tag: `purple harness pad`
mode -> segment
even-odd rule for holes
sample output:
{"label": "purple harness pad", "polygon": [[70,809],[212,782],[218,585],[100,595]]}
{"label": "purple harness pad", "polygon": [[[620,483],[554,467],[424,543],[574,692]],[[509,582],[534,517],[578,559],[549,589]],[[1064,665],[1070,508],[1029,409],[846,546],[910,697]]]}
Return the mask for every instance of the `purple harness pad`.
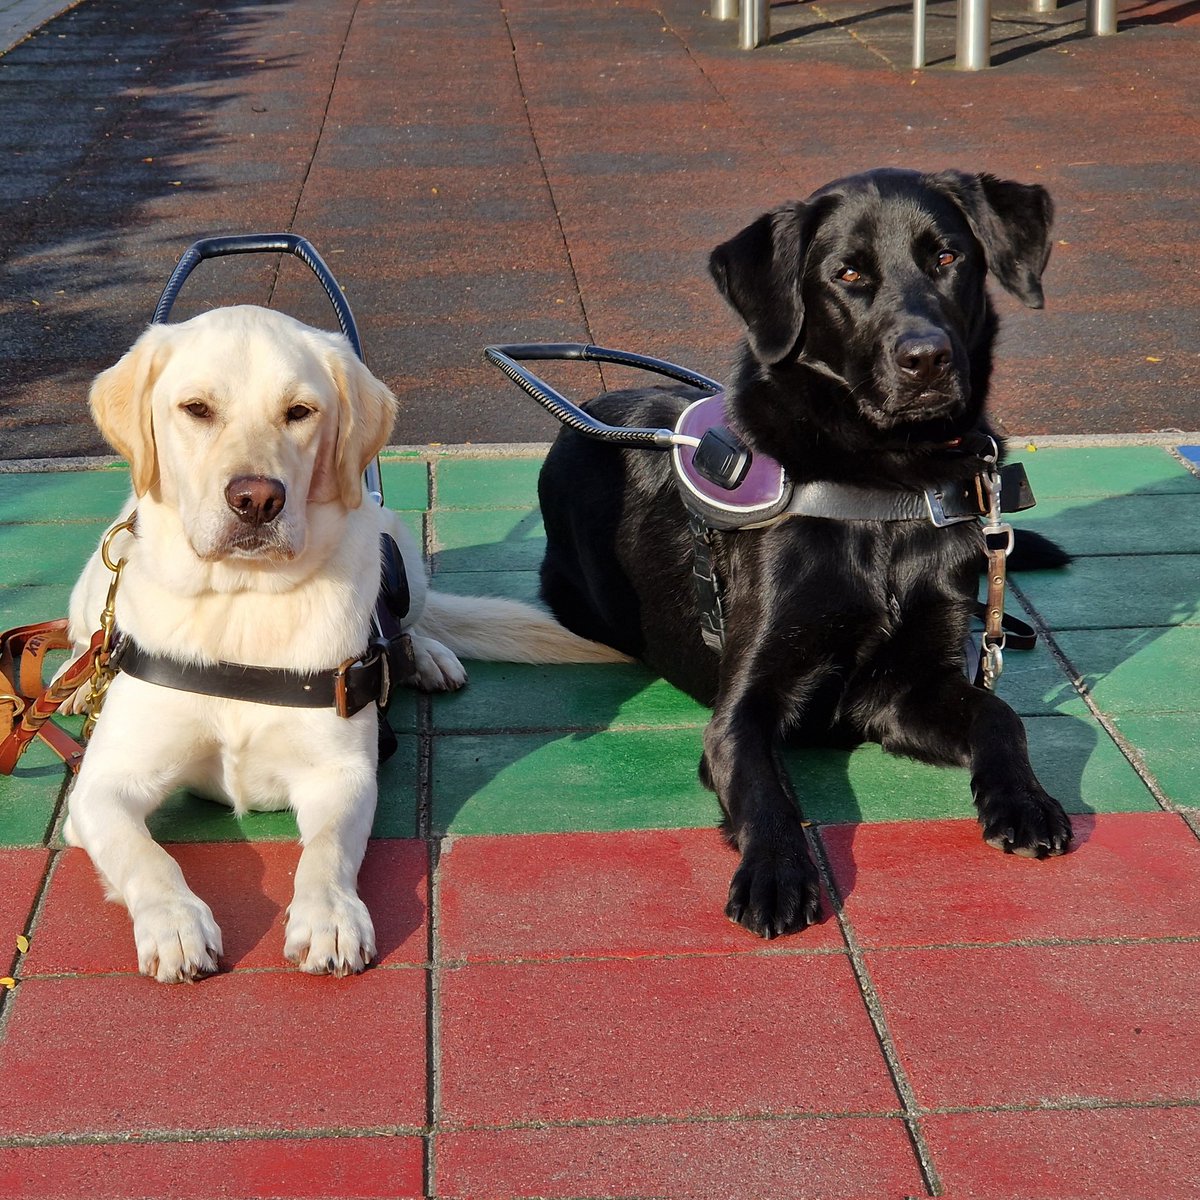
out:
{"label": "purple harness pad", "polygon": [[[766,455],[754,454],[745,479],[734,489],[725,489],[701,475],[693,466],[694,446],[675,446],[672,455],[677,477],[687,500],[689,492],[702,503],[733,514],[750,515],[775,509],[782,499],[787,485],[782,465]],[[725,419],[725,397],[723,392],[693,403],[684,410],[676,427],[676,433],[700,439],[713,427],[729,428]]]}

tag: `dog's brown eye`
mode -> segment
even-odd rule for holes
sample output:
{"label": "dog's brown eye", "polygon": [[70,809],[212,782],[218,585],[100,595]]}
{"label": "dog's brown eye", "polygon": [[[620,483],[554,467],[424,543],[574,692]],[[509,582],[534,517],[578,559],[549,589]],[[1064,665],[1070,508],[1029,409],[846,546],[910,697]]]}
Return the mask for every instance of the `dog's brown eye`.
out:
{"label": "dog's brown eye", "polygon": [[954,251],[944,250],[937,256],[937,267],[942,268],[950,266],[958,260],[958,256]]}
{"label": "dog's brown eye", "polygon": [[851,267],[845,267],[839,271],[836,277],[840,282],[852,284],[861,281],[861,275],[858,271]]}
{"label": "dog's brown eye", "polygon": [[182,406],[185,411],[198,420],[207,420],[211,415],[211,411],[208,405],[199,401],[194,401]]}
{"label": "dog's brown eye", "polygon": [[304,420],[312,414],[312,409],[300,404],[297,404],[290,407],[285,414],[288,423],[294,423]]}

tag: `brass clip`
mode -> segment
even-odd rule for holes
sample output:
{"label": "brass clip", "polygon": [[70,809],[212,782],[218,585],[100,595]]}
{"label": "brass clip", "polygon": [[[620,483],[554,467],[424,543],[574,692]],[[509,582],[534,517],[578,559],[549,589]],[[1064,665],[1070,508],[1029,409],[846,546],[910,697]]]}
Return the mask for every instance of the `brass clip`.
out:
{"label": "brass clip", "polygon": [[116,535],[122,532],[133,532],[136,516],[135,512],[126,520],[112,527],[102,541],[100,551],[103,563],[112,574],[103,611],[100,618],[101,643],[94,661],[90,687],[89,710],[82,731],[82,737],[85,742],[90,738],[102,708],[107,691],[117,672],[110,665],[111,652],[116,620],[115,607],[117,592],[126,560],[123,556],[114,563],[110,554],[111,545]]}

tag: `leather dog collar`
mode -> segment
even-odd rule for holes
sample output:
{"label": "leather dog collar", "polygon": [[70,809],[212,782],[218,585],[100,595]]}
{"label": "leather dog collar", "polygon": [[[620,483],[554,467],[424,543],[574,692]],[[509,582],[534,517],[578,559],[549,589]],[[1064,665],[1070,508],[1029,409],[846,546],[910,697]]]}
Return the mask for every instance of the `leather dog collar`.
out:
{"label": "leather dog collar", "polygon": [[402,676],[404,650],[392,651],[392,644],[376,640],[361,657],[348,660],[336,668],[311,673],[226,662],[196,664],[149,653],[130,638],[122,635],[112,663],[122,672],[149,683],[198,694],[255,703],[298,708],[334,708],[340,717],[351,717],[372,702],[385,708],[392,685]]}
{"label": "leather dog collar", "polygon": [[[704,451],[704,439],[712,433],[720,437],[721,448],[736,454],[739,443],[725,423],[723,393],[692,402],[681,415],[674,431],[697,445],[674,445],[671,452],[676,481],[686,506],[710,528],[729,530],[761,527],[794,515],[854,521],[892,521],[925,520],[939,527],[977,519],[988,513],[988,499],[976,480],[941,484],[922,491],[886,489],[823,481],[800,483],[790,479],[780,462],[756,452],[740,470],[740,480],[731,488],[703,473],[695,461]],[[1018,511],[1032,506],[1034,501],[1021,469],[1004,469],[1003,511]]]}

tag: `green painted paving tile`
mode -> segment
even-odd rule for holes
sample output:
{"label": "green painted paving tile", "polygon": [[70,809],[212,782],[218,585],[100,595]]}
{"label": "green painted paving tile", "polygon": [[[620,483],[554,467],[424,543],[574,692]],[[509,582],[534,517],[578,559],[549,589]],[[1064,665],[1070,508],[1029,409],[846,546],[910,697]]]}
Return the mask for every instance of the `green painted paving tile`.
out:
{"label": "green painted paving tile", "polygon": [[90,556],[99,546],[102,530],[99,525],[71,524],[50,526],[26,524],[22,525],[0,526],[0,585],[73,584]]}
{"label": "green painted paving tile", "polygon": [[45,844],[50,831],[59,795],[66,776],[66,770],[60,759],[41,742],[35,740],[25,752],[11,775],[0,775],[0,846],[29,846]]}
{"label": "green painted paving tile", "polygon": [[[864,745],[852,751],[789,749],[784,758],[806,817],[825,823],[845,823],[927,819],[951,819],[974,815],[969,770],[934,766],[887,753],[875,745]],[[1026,718],[1032,764],[1043,785],[1070,812],[1148,811],[1158,807],[1142,781],[1097,721],[1065,716]]]}
{"label": "green painted paving tile", "polygon": [[437,512],[433,515],[435,564],[437,572],[538,570],[544,552],[545,536],[539,511],[535,508],[522,510],[500,510]]}
{"label": "green painted paving tile", "polygon": [[412,510],[423,511],[429,507],[429,471],[425,461],[385,457],[380,459],[380,476],[386,505],[393,510]]}
{"label": "green painted paving tile", "polygon": [[698,730],[612,731],[569,735],[469,735],[441,737],[435,742],[433,764],[433,823],[436,831],[463,834],[593,831],[713,826],[721,815],[715,798],[700,786],[696,772],[700,751]]}
{"label": "green painted paving tile", "polygon": [[1099,499],[1091,498],[1052,499],[1040,502],[1035,509],[1013,516],[1013,526],[1035,530],[1056,541],[1073,555],[1126,555],[1200,553],[1200,491],[1156,496],[1138,495]]}
{"label": "green painted paving tile", "polygon": [[432,578],[432,586],[435,590],[460,595],[484,595],[535,603],[539,602],[539,571],[528,570],[524,571],[449,571],[436,573]]}
{"label": "green painted paving tile", "polygon": [[462,691],[433,698],[433,726],[436,732],[485,730],[552,730],[675,727],[701,728],[711,715],[708,710],[643,667],[632,664],[585,664],[566,666],[540,666],[468,662],[469,683]]}
{"label": "green painted paving tile", "polygon": [[1101,556],[1081,559],[1061,570],[1021,574],[1019,586],[1052,630],[1098,628],[1157,627],[1193,623],[1200,619],[1200,555],[1181,554],[1123,557]]}
{"label": "green painted paving tile", "polygon": [[83,521],[106,522],[115,517],[132,492],[127,468],[97,470],[0,474],[0,522],[30,522],[49,523]]}
{"label": "green painted paving tile", "polygon": [[1119,730],[1137,752],[1167,797],[1179,806],[1200,810],[1200,713],[1174,713],[1170,714],[1143,714],[1118,718],[1116,723]]}
{"label": "green painted paving tile", "polygon": [[1086,683],[1097,706],[1104,712],[1120,717],[1130,713],[1165,712],[1200,712],[1200,627],[1192,626],[1172,629],[1151,629],[1135,628],[1065,632],[1055,636],[1059,646]]}
{"label": "green painted paving tile", "polygon": [[[298,832],[294,816],[290,811],[250,813],[239,819],[227,806],[180,791],[170,798],[146,821],[152,835],[159,842],[278,841],[297,840]],[[381,767],[379,775],[379,800],[371,836],[383,838],[414,837],[416,832],[416,738],[400,737],[396,754]]]}
{"label": "green painted paving tile", "polygon": [[1200,492],[1200,479],[1190,473],[1166,448],[1149,446],[1068,448],[1048,447],[1029,453],[1021,442],[1009,441],[1009,459],[1024,463],[1038,501],[1067,497],[1096,497]]}
{"label": "green painted paving tile", "polygon": [[71,589],[70,583],[33,585],[24,587],[0,587],[0,630],[18,626],[67,616]]}
{"label": "green painted paving tile", "polygon": [[536,502],[538,477],[543,459],[539,457],[510,457],[490,459],[445,459],[435,462],[438,509],[527,508]]}
{"label": "green painted paving tile", "polygon": [[[1004,651],[1004,669],[996,691],[1021,716],[1046,715],[1057,713],[1086,716],[1089,710],[1068,676],[1043,640],[1039,639],[1037,645],[1029,651],[1009,649]],[[1015,612],[1017,606],[1011,603],[1006,606],[1010,612]]]}

